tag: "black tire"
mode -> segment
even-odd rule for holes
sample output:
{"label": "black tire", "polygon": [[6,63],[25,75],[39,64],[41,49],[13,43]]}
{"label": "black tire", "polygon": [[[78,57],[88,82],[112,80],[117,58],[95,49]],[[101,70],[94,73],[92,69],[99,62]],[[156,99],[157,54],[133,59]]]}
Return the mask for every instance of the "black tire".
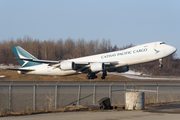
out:
{"label": "black tire", "polygon": [[105,79],[105,76],[102,76],[101,79]]}
{"label": "black tire", "polygon": [[162,66],[164,65],[159,65],[160,68],[164,67]]}

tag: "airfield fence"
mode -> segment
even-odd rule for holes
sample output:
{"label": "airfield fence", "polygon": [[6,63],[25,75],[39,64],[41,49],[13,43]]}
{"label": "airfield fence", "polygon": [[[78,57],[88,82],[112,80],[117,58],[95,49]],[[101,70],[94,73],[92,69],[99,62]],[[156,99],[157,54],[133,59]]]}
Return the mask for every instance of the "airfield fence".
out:
{"label": "airfield fence", "polygon": [[97,105],[99,100],[104,97],[109,97],[111,101],[111,104],[116,105],[125,105],[126,100],[125,98],[126,92],[131,91],[138,91],[145,92],[145,99],[146,103],[167,102],[175,101],[179,101],[180,99],[180,94],[179,89],[180,91],[180,85],[157,85],[159,84],[153,85],[126,85],[126,83],[123,84],[125,85],[116,85],[112,83],[108,85],[101,85],[97,84],[98,82],[92,85],[82,85],[81,83],[78,85],[59,85],[58,82],[54,85],[38,85],[36,82],[32,85],[15,85],[11,84],[14,82],[12,82],[8,85],[0,85],[0,110],[3,111],[3,110],[16,111],[31,110],[35,111],[37,110],[52,109],[65,108],[63,107],[74,105],[72,106],[79,105]]}

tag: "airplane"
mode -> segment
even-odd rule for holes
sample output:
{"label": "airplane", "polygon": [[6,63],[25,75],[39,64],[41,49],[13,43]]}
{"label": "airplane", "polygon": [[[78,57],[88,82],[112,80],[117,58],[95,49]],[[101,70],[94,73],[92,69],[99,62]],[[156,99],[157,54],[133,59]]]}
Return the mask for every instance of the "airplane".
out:
{"label": "airplane", "polygon": [[8,68],[8,70],[15,70],[19,72],[17,73],[24,74],[44,75],[61,76],[68,75],[81,74],[86,73],[87,75],[86,79],[93,79],[97,78],[97,73],[102,72],[102,76],[101,79],[105,79],[106,75],[107,77],[107,72],[119,72],[117,73],[125,72],[129,71],[129,66],[133,65],[138,64],[159,60],[160,65],[158,66],[162,67],[162,59],[175,53],[177,49],[175,47],[168,45],[163,42],[152,42],[154,43],[149,43],[132,47],[124,50],[122,50],[94,55],[77,58],[72,59],[55,61],[47,60],[42,60],[38,59],[19,46],[15,46],[11,48],[20,66],[20,68],[16,69]]}

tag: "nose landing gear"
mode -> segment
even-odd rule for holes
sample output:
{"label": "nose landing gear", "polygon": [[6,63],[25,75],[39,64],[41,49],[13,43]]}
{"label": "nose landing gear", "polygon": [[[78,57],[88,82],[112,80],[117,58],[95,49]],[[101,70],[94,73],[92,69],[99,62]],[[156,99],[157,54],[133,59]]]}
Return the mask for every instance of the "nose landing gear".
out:
{"label": "nose landing gear", "polygon": [[159,59],[159,67],[162,68],[163,67],[162,60],[163,59]]}

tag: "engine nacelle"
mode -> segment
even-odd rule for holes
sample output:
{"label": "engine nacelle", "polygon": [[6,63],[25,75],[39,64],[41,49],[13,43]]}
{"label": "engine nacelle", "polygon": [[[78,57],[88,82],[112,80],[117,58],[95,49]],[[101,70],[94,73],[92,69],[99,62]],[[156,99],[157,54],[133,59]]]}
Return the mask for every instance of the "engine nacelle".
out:
{"label": "engine nacelle", "polygon": [[73,62],[67,61],[69,62],[62,62],[60,66],[60,69],[63,70],[74,70],[75,68],[76,67],[74,62]]}
{"label": "engine nacelle", "polygon": [[116,70],[118,73],[125,72],[129,71],[129,66],[122,66],[124,67],[120,67],[116,68]]}
{"label": "engine nacelle", "polygon": [[96,72],[105,70],[105,66],[104,63],[93,63],[90,68],[92,72]]}

